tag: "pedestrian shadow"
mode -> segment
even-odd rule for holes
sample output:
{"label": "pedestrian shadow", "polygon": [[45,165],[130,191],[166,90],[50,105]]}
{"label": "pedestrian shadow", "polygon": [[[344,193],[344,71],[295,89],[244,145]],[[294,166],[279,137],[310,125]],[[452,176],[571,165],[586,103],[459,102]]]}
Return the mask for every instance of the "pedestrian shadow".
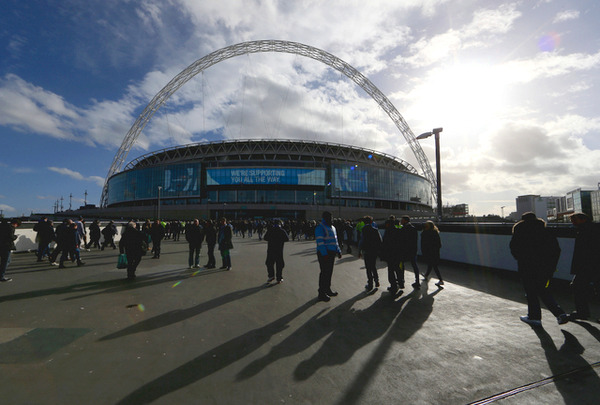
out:
{"label": "pedestrian shadow", "polygon": [[274,336],[288,328],[290,322],[316,303],[314,299],[307,302],[290,313],[264,326],[257,328],[230,340],[180,366],[175,369],[140,387],[118,402],[118,404],[143,404],[150,403],[162,397],[196,382],[234,363],[247,356],[265,344]]}
{"label": "pedestrian shadow", "polygon": [[143,332],[147,332],[165,327],[185,320],[196,316],[200,314],[237,300],[243,299],[260,291],[264,290],[264,285],[250,288],[244,290],[232,292],[194,306],[189,308],[170,311],[145,320],[114,333],[102,337],[97,341],[105,341],[123,337],[134,334]]}
{"label": "pedestrian shadow", "polygon": [[381,336],[389,326],[391,321],[396,315],[407,297],[394,303],[388,293],[384,294],[365,310],[355,310],[351,307],[358,301],[369,296],[364,293],[360,293],[327,312],[321,312],[310,319],[280,343],[272,347],[269,353],[261,358],[254,361],[238,373],[236,380],[240,381],[253,377],[275,362],[284,358],[299,354],[326,336],[330,335],[319,350],[309,359],[301,363],[294,372],[295,379],[301,381],[307,379],[320,367],[327,364],[343,364],[360,348]]}
{"label": "pedestrian shadow", "polygon": [[600,342],[600,330],[589,323],[588,322],[575,320],[576,321],[571,321],[571,322],[580,326],[587,330],[594,338]]}
{"label": "pedestrian shadow", "polygon": [[0,296],[0,302],[15,301],[54,295],[63,295],[80,292],[88,292],[90,293],[64,298],[65,301],[77,299],[94,295],[111,293],[142,288],[164,283],[181,280],[181,270],[176,270],[145,276],[139,276],[134,282],[128,281],[124,278],[106,280],[81,283],[71,285],[25,292],[2,296]]}
{"label": "pedestrian shadow", "polygon": [[[581,356],[585,349],[574,335],[562,329],[565,340],[561,347],[557,348],[553,340],[546,330],[540,327],[534,327],[533,329],[537,335],[544,350],[552,375],[547,382],[553,382],[557,390],[561,394],[566,405],[573,405],[585,403],[591,398],[600,398],[600,379],[592,366]],[[585,384],[580,384],[583,379],[587,380]],[[587,388],[584,390],[580,389],[583,385]]]}
{"label": "pedestrian shadow", "polygon": [[378,373],[378,369],[385,359],[392,346],[397,342],[405,342],[415,334],[423,325],[429,317],[433,310],[434,298],[443,289],[439,288],[428,295],[427,285],[421,290],[414,290],[408,295],[397,301],[399,315],[392,320],[392,324],[381,339],[367,362],[363,364],[360,371],[348,386],[349,387],[337,403],[340,405],[345,405],[361,403],[363,399],[362,396],[372,380]]}

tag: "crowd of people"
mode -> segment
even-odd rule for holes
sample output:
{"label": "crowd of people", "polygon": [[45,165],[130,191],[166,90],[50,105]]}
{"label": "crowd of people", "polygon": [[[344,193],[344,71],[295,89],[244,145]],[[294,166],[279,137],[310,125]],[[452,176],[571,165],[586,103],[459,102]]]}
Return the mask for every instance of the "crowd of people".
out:
{"label": "crowd of people", "polygon": [[[381,287],[376,260],[386,261],[390,295],[395,299],[405,290],[405,270],[408,263],[414,275],[413,289],[421,289],[421,282],[427,282],[433,270],[438,278],[437,287],[443,289],[444,282],[438,266],[442,245],[439,230],[432,221],[424,222],[420,237],[421,255],[427,265],[427,271],[422,275],[417,263],[419,233],[407,215],[398,219],[392,215],[385,221],[383,233],[371,216],[367,216],[356,221],[333,218],[331,212],[325,211],[320,222],[309,220],[258,219],[228,221],[225,217],[217,221],[210,220],[137,222],[132,220],[123,226],[118,248],[127,260],[127,279],[133,280],[142,257],[151,251],[153,259],[160,259],[162,242],[167,238],[177,242],[183,234],[189,247],[188,268],[216,269],[215,247],[220,251],[222,270],[232,270],[230,251],[233,247],[233,237],[250,238],[254,235],[267,242],[266,266],[267,270],[267,283],[283,283],[284,245],[288,241],[315,240],[317,257],[320,269],[317,294],[317,300],[326,302],[338,295],[331,287],[335,257],[342,258],[342,249],[351,254],[353,244],[358,248],[358,257],[363,259],[366,272],[365,290],[369,291]],[[513,228],[509,249],[516,260],[527,298],[528,314],[519,319],[533,326],[541,325],[540,299],[561,325],[571,320],[586,319],[590,316],[589,299],[594,289],[600,287],[600,226],[581,213],[572,214],[571,220],[577,231],[571,269],[576,311],[568,315],[554,299],[548,287],[561,253],[557,238],[535,214],[527,212]],[[49,218],[43,218],[34,226],[38,248],[36,253],[37,261],[64,268],[70,262],[80,266],[86,265],[81,259],[81,250],[117,248],[114,238],[119,233],[116,224],[112,220],[102,227],[98,219],[89,224],[89,242],[85,221],[81,216],[77,220],[65,219],[56,228]],[[0,222],[0,282],[12,281],[5,275],[16,238],[15,230],[21,223],[17,220]],[[203,266],[199,263],[202,244],[206,243],[208,262]]]}

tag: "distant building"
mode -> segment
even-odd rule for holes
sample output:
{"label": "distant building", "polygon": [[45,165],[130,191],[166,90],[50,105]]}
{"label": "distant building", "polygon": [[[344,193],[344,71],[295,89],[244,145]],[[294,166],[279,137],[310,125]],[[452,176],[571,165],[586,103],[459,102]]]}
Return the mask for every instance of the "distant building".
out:
{"label": "distant building", "polygon": [[464,204],[460,204],[449,206],[443,207],[443,216],[446,218],[463,218],[469,216],[469,208],[468,204],[462,203]]}
{"label": "distant building", "polygon": [[593,221],[596,222],[600,222],[600,182],[599,184],[599,189],[595,190],[590,193],[591,201],[591,206]]}
{"label": "distant building", "polygon": [[534,212],[538,218],[540,218],[546,221],[552,221],[557,219],[560,213],[564,212],[566,209],[566,197],[549,196],[543,197],[539,195],[524,195],[522,196],[518,196],[516,200],[517,209],[516,214],[517,219],[520,219],[523,214],[527,212]]}
{"label": "distant building", "polygon": [[580,188],[567,192],[566,199],[566,209],[562,214],[567,215],[576,212],[582,212],[589,216],[593,219],[592,206],[592,201],[591,197],[593,190],[583,190]]}

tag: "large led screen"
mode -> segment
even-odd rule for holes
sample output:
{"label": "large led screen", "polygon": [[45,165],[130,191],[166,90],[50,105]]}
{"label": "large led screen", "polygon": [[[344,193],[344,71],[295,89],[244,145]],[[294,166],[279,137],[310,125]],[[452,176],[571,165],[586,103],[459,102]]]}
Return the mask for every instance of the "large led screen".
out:
{"label": "large led screen", "polygon": [[216,185],[233,185],[237,184],[244,185],[318,185],[322,186],[325,182],[325,169],[283,168],[209,168],[206,169],[207,181],[207,186]]}

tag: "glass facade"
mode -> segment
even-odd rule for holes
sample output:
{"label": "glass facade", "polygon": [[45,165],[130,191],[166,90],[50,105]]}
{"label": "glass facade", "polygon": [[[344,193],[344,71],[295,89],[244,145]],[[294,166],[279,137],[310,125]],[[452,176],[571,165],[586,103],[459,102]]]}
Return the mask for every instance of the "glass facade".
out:
{"label": "glass facade", "polygon": [[[161,187],[160,195],[161,199],[189,197],[199,197],[201,189],[200,177],[201,169],[201,165],[198,163],[194,164],[180,164],[147,168],[129,171],[117,174],[109,180],[108,195],[108,205],[132,201],[158,198],[158,188]],[[166,201],[164,203],[168,204],[170,202]]]}
{"label": "glass facade", "polygon": [[400,201],[431,205],[431,185],[427,180],[413,174],[379,167],[336,164],[332,164],[333,178],[331,184],[332,189],[330,192],[330,196],[344,198],[355,197],[379,200]]}
{"label": "glass facade", "polygon": [[116,175],[109,180],[108,193],[108,204],[131,205],[142,204],[157,199],[159,186],[161,205],[210,204],[276,204],[323,205],[370,208],[393,208],[404,207],[431,206],[431,185],[426,179],[414,174],[390,168],[365,165],[358,166],[331,162],[328,167],[266,167],[257,162],[246,162],[245,167],[203,167],[201,163],[175,164],[130,170]]}

